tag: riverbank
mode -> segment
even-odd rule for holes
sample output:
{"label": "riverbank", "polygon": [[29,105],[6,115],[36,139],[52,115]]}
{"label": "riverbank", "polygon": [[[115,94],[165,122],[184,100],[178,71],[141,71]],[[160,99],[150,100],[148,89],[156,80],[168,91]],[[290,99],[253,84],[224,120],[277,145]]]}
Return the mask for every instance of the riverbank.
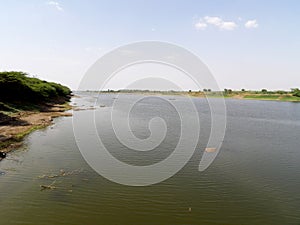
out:
{"label": "riverbank", "polygon": [[[151,95],[155,95],[178,96],[185,96],[203,98],[207,97],[210,98],[227,98],[231,99],[252,100],[276,101],[291,102],[300,102],[300,97],[296,96],[295,97],[295,93],[286,91],[269,91],[265,92],[257,91],[207,91],[165,91],[131,90],[128,90],[112,91],[107,91],[95,92],[101,94],[108,94],[106,93],[115,94],[130,94]],[[95,91],[88,91],[93,92]]]}
{"label": "riverbank", "polygon": [[69,103],[72,94],[71,90],[67,87],[58,83],[50,82],[36,78],[35,76],[31,76],[23,72],[11,71],[7,72],[0,72],[0,151],[8,152],[20,146],[24,137],[28,134],[37,129],[43,128],[53,123],[52,122],[53,118],[61,116],[70,116],[70,113],[64,112],[72,108]]}
{"label": "riverbank", "polygon": [[208,92],[204,92],[206,93],[200,92],[187,92],[184,94],[189,96],[196,97],[205,97],[218,98],[222,98],[222,97],[231,99],[250,100],[256,100],[273,101],[294,102],[300,102],[300,97],[295,96],[291,93],[277,94],[279,93],[256,93],[255,91],[243,92],[236,91],[232,93]]}
{"label": "riverbank", "polygon": [[19,147],[23,144],[23,140],[25,136],[38,129],[41,129],[53,124],[53,119],[57,117],[66,116],[72,116],[72,114],[66,111],[72,108],[67,102],[63,104],[52,104],[43,106],[43,111],[25,111],[23,110],[15,113],[5,114],[0,112],[0,151],[5,152],[9,152]]}

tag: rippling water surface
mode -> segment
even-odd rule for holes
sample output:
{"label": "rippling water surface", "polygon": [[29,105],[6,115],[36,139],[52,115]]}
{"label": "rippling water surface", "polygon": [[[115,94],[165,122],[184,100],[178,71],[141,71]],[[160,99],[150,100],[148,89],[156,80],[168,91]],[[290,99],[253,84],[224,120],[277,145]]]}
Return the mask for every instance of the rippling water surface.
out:
{"label": "rippling water surface", "polygon": [[[17,224],[37,224],[41,225],[64,224],[176,224],[300,224],[300,104],[296,103],[246,100],[226,100],[228,118],[226,135],[219,155],[210,167],[202,173],[198,171],[199,162],[209,134],[210,114],[205,99],[192,98],[197,108],[202,126],[198,145],[194,155],[186,166],[178,173],[166,181],[146,187],[133,187],[117,184],[107,180],[96,173],[86,163],[78,150],[73,133],[72,117],[58,118],[53,126],[35,132],[26,138],[24,147],[9,154],[8,159],[3,160],[0,164],[0,225]],[[168,130],[165,140],[156,148],[144,154],[131,151],[122,145],[114,135],[113,130],[106,117],[116,97],[112,94],[100,95],[95,112],[97,130],[107,148],[111,150],[112,155],[125,162],[137,165],[146,165],[160,161],[172,153],[180,134],[180,125],[178,115],[171,107],[166,107],[165,101],[178,101],[184,109],[186,98],[178,96],[148,96],[133,108],[130,117],[131,126],[135,135],[141,139],[149,136],[148,122],[154,116],[159,116],[165,120]],[[94,105],[97,96],[90,93],[81,93],[81,98],[77,100],[80,107],[87,108]],[[125,105],[137,96],[132,95],[123,95],[122,100]],[[57,189],[40,191],[40,185],[51,185]],[[90,112],[89,110],[77,111],[84,118]],[[61,175],[53,178],[41,178],[42,175]],[[119,107],[121,115],[123,107]],[[98,107],[103,104],[107,107]]]}

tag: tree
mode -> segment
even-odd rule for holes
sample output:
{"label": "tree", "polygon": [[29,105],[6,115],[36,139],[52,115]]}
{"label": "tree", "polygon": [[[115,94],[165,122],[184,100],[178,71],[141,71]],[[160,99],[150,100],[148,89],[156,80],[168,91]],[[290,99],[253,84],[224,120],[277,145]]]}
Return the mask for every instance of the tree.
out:
{"label": "tree", "polygon": [[265,94],[266,93],[268,92],[267,89],[262,89],[261,92]]}
{"label": "tree", "polygon": [[224,94],[232,94],[232,89],[224,89]]}
{"label": "tree", "polygon": [[245,89],[241,89],[242,92],[245,92]]}
{"label": "tree", "polygon": [[278,90],[277,92],[276,90],[276,93],[281,95],[286,94],[287,94],[287,92],[282,90]]}
{"label": "tree", "polygon": [[295,89],[291,89],[292,93],[293,96],[300,97],[300,90],[297,88],[293,88]]}

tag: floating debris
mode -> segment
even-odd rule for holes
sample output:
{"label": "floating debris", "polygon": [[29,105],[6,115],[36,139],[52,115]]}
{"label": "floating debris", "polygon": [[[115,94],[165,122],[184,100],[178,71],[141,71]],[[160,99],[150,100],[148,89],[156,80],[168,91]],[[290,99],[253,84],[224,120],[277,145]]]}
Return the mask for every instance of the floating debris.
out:
{"label": "floating debris", "polygon": [[40,185],[41,190],[40,188],[41,191],[48,189],[52,190],[57,188],[54,186],[53,185],[55,184],[56,180],[54,181],[49,185]]}
{"label": "floating debris", "polygon": [[6,160],[8,160],[13,161],[18,163],[22,163],[22,160],[21,160],[14,158],[6,158]]}
{"label": "floating debris", "polygon": [[40,179],[47,178],[55,178],[59,176],[60,175],[42,175],[37,177]]}
{"label": "floating debris", "polygon": [[207,148],[206,147],[205,152],[212,153],[216,151],[218,149],[214,148]]}
{"label": "floating debris", "polygon": [[[59,188],[55,186],[54,187],[55,182],[59,179],[64,179],[62,178],[71,175],[73,175],[81,173],[83,170],[81,167],[80,169],[72,170],[74,171],[67,172],[63,169],[60,169],[58,174],[53,174],[47,175],[47,174],[36,177],[39,179],[50,179],[57,178],[49,185],[41,184],[40,186],[41,190],[40,188],[41,191],[46,190],[53,190]],[[65,190],[69,192],[73,192],[73,190],[69,188],[75,187],[74,186],[74,184],[71,184],[69,187],[63,186],[58,189],[63,190]],[[61,180],[60,183],[62,182]]]}
{"label": "floating debris", "polygon": [[18,170],[15,168],[4,168],[5,172],[6,171],[16,172]]}
{"label": "floating debris", "polygon": [[91,110],[95,110],[96,108],[91,106],[91,107],[82,108],[78,107],[74,107],[73,110],[74,111],[80,111]]}
{"label": "floating debris", "polygon": [[40,179],[51,179],[59,177],[62,177],[70,175],[77,174],[83,171],[83,169],[78,169],[68,172],[67,172],[62,169],[61,168],[59,174],[43,175],[37,177]]}

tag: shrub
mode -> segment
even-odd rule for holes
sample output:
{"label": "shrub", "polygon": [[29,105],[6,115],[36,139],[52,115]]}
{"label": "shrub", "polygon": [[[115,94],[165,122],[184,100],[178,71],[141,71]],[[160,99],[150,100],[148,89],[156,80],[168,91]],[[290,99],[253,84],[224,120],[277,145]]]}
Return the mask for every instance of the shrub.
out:
{"label": "shrub", "polygon": [[13,72],[0,72],[0,101],[21,101],[36,102],[51,101],[59,97],[68,97],[71,92],[69,88],[65,86],[52,82],[43,81],[37,78],[28,77],[26,73],[21,72],[17,72],[11,71]]}
{"label": "shrub", "polygon": [[294,88],[293,90],[292,88],[292,92],[293,96],[300,97],[300,90],[298,88]]}

